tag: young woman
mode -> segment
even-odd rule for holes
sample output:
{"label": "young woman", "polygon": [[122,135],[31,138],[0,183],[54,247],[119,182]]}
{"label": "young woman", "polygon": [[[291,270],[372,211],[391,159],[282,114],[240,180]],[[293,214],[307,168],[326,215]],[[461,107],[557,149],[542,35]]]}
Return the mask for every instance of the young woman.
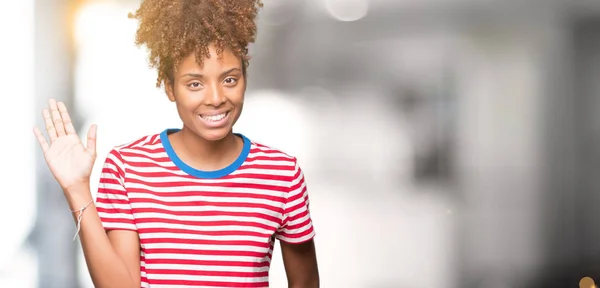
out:
{"label": "young woman", "polygon": [[136,43],[149,48],[151,65],[159,70],[157,85],[164,86],[168,99],[175,103],[183,124],[181,129],[168,129],[113,148],[104,161],[96,202],[91,197],[89,178],[96,156],[96,126],[90,127],[85,148],[75,131],[65,105],[50,99],[48,108],[43,111],[49,142],[36,127],[34,132],[44,153],[48,166],[63,189],[65,197],[73,212],[88,268],[95,287],[269,287],[268,274],[275,238],[280,240],[289,287],[319,287],[319,276],[313,239],[314,233],[308,207],[308,196],[302,172],[295,158],[275,149],[252,141],[243,135],[232,133],[232,128],[242,111],[246,86],[248,60],[247,45],[254,41],[256,32],[255,18],[262,4],[257,0],[145,0],[131,17],[140,20]]}

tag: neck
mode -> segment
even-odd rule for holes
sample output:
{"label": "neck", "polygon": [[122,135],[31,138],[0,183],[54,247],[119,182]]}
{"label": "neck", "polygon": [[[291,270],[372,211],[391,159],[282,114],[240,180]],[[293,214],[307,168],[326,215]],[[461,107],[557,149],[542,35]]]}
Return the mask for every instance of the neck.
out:
{"label": "neck", "polygon": [[183,161],[189,163],[189,165],[199,170],[212,171],[222,169],[234,162],[240,154],[243,146],[242,140],[235,136],[231,130],[227,136],[220,140],[216,141],[209,141],[199,136],[184,126],[180,132],[174,134],[172,144],[176,152]]}

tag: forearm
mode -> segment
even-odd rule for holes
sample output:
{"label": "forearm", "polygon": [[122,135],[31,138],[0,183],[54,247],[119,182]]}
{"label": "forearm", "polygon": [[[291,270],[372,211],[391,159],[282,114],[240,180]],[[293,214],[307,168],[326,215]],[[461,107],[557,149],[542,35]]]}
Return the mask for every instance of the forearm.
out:
{"label": "forearm", "polygon": [[290,281],[288,284],[288,288],[319,288],[320,286],[320,282],[318,274],[314,275],[310,275],[305,279],[297,281]]}
{"label": "forearm", "polygon": [[[88,269],[95,287],[102,288],[139,288],[139,275],[132,275],[125,264],[112,245],[105,231],[98,213],[94,204],[91,204],[84,210],[80,225],[79,236]],[[86,205],[93,200],[89,187],[79,188],[80,191],[68,193],[66,195],[81,195],[79,196],[66,196],[70,207],[73,211],[78,210]],[[76,225],[78,212],[74,212],[73,215]]]}

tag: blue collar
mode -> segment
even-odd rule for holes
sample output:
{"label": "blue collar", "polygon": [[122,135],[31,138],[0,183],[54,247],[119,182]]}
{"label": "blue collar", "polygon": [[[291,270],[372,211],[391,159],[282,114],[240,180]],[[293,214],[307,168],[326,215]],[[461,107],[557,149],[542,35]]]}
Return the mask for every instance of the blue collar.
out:
{"label": "blue collar", "polygon": [[188,174],[199,178],[214,179],[224,177],[230,174],[239,168],[245,161],[250,152],[251,144],[250,140],[241,134],[233,133],[237,136],[242,138],[243,142],[243,148],[241,153],[233,163],[222,169],[214,171],[204,171],[193,168],[182,161],[176,154],[169,140],[168,135],[181,130],[170,128],[164,130],[160,135],[161,142],[170,160],[180,169]]}

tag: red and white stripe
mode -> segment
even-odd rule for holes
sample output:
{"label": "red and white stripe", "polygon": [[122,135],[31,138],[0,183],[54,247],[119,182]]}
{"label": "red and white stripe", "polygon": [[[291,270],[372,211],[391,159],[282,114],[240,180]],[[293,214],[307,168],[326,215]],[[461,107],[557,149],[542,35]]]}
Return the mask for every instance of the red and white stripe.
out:
{"label": "red and white stripe", "polygon": [[139,234],[141,245],[141,287],[269,287],[268,274],[275,239],[291,243],[301,243],[314,238],[314,232],[308,208],[309,202],[303,174],[295,158],[275,149],[252,142],[249,154],[242,166],[229,175],[215,179],[201,179],[188,174],[177,167],[168,156],[157,133],[112,149],[108,155],[103,167],[97,197],[97,209],[106,230],[132,230]]}

